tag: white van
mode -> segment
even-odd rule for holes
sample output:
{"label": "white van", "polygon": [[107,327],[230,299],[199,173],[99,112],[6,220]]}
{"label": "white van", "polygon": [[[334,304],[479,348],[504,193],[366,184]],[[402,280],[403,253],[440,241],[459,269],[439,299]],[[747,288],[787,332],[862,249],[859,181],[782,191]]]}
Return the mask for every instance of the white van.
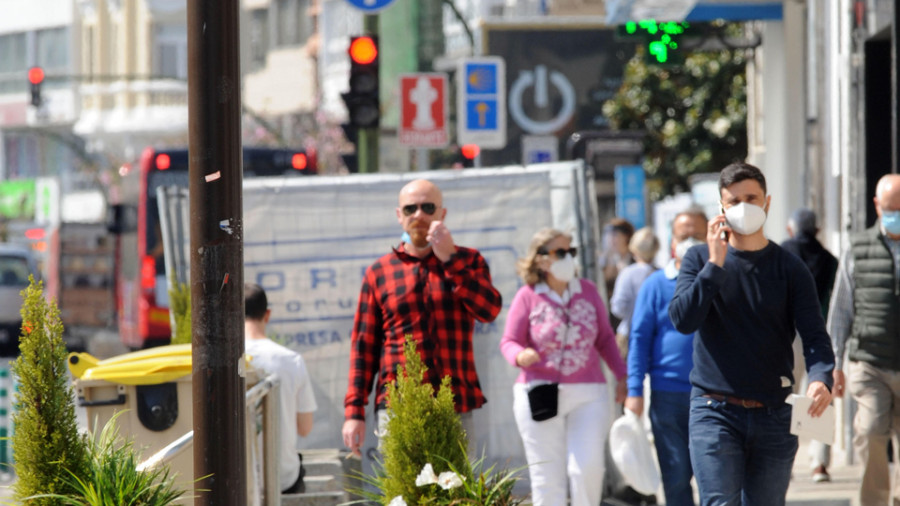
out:
{"label": "white van", "polygon": [[18,354],[18,340],[21,328],[21,317],[20,310],[22,303],[21,291],[29,285],[29,275],[34,275],[35,279],[39,279],[36,261],[30,250],[23,246],[5,243],[0,243],[0,356],[14,356]]}

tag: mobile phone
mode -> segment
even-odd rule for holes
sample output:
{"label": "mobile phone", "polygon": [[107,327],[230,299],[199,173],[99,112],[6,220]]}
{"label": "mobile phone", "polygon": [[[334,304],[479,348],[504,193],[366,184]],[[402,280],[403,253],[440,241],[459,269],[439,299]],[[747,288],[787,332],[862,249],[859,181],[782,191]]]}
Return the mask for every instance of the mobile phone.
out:
{"label": "mobile phone", "polygon": [[[729,239],[729,235],[728,231],[722,231],[720,234],[721,241],[722,240],[727,242]],[[724,208],[720,206],[720,213],[724,215],[725,213]],[[727,221],[727,218],[724,224],[730,226]]]}

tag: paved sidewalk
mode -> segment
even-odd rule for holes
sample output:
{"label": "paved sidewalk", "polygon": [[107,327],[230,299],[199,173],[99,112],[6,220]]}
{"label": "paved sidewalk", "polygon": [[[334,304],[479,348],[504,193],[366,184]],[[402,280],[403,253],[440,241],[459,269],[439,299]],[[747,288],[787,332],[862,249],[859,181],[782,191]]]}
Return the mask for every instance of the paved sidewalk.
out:
{"label": "paved sidewalk", "polygon": [[[793,475],[787,496],[787,506],[858,506],[857,493],[859,482],[860,469],[858,465],[848,466],[843,464],[843,455],[837,455],[829,470],[831,481],[824,483],[814,483],[811,479],[811,470],[809,466],[807,454],[807,445],[806,441],[801,441],[795,462]],[[13,504],[8,475],[0,475],[0,505]],[[658,499],[662,502],[662,494],[658,494]]]}
{"label": "paved sidewalk", "polygon": [[844,464],[844,456],[833,451],[831,466],[827,469],[831,477],[831,482],[815,483],[811,480],[812,472],[810,467],[807,449],[808,442],[801,440],[794,466],[792,477],[787,496],[787,505],[792,506],[857,506],[861,469],[858,464],[850,466]]}

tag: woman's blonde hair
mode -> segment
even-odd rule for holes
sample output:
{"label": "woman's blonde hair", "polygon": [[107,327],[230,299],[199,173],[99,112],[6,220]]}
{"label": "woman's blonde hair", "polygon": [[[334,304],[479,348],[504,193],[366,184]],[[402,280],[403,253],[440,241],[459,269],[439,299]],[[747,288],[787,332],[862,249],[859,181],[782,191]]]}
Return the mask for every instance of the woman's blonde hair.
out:
{"label": "woman's blonde hair", "polygon": [[648,227],[643,227],[635,232],[629,242],[629,251],[637,258],[647,263],[651,263],[656,255],[660,247],[659,241],[655,235],[652,228]]}
{"label": "woman's blonde hair", "polygon": [[516,268],[518,274],[526,284],[532,286],[545,279],[545,273],[541,272],[537,265],[538,251],[550,242],[558,237],[564,237],[571,241],[572,236],[559,230],[551,228],[541,228],[533,236],[531,240],[525,257],[518,260]]}

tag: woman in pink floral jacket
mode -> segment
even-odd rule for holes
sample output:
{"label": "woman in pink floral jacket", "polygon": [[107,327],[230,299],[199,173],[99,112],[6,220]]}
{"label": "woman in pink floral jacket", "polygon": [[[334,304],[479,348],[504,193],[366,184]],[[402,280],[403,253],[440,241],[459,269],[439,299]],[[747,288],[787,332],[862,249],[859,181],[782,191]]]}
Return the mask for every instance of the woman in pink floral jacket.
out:
{"label": "woman in pink floral jacket", "polygon": [[[521,371],[514,386],[514,413],[528,460],[533,502],[535,506],[555,506],[567,504],[567,495],[572,506],[595,506],[600,503],[604,472],[604,444],[613,415],[609,408],[609,393],[600,363],[602,357],[616,377],[615,402],[623,403],[626,392],[626,367],[619,353],[606,309],[596,287],[591,281],[575,278],[575,249],[568,234],[552,229],[541,229],[532,238],[526,257],[519,261],[518,271],[526,285],[519,290],[511,305],[500,347],[504,357]],[[542,421],[534,421],[528,391],[535,386],[558,383],[557,415]]]}

